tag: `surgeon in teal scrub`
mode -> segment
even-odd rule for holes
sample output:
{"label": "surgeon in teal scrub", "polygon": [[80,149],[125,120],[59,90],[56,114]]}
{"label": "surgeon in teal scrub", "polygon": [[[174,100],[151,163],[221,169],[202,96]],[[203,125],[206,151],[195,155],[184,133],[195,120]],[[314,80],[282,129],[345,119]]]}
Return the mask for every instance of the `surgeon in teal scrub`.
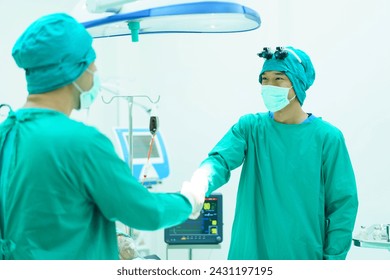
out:
{"label": "surgeon in teal scrub", "polygon": [[207,188],[209,194],[228,182],[232,171],[242,165],[238,190],[228,259],[297,260],[344,260],[350,248],[358,206],[357,190],[354,173],[343,135],[339,129],[314,114],[305,112],[302,107],[306,97],[306,92],[315,80],[315,71],[309,56],[301,50],[291,47],[279,48],[274,51],[266,47],[258,56],[266,59],[259,76],[262,98],[269,112],[243,115],[231,128],[216,145],[193,175],[191,181],[193,188]]}
{"label": "surgeon in teal scrub", "polygon": [[204,201],[204,191],[198,192],[186,182],[178,193],[153,193],[144,188],[132,175],[127,164],[118,157],[110,140],[95,128],[73,120],[69,116],[73,109],[88,108],[99,93],[99,78],[95,61],[96,56],[92,44],[92,38],[83,26],[70,16],[62,13],[44,16],[31,24],[15,43],[12,54],[18,66],[25,70],[29,95],[23,108],[15,111],[11,110],[8,117],[0,126],[0,259],[105,259],[119,259],[115,222],[119,221],[130,227],[142,230],[155,230],[179,224],[198,215]]}

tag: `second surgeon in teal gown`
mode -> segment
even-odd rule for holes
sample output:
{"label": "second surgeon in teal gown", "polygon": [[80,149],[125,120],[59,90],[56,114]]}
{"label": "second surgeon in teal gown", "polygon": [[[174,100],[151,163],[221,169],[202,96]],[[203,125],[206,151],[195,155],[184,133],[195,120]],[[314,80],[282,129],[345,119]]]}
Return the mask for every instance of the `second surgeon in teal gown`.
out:
{"label": "second surgeon in teal gown", "polygon": [[238,120],[212,150],[191,179],[195,188],[203,184],[207,185],[209,194],[229,181],[231,171],[242,165],[242,169],[239,184],[228,259],[265,259],[300,260],[345,259],[350,248],[358,204],[356,184],[352,166],[343,135],[339,129],[319,117],[303,111],[301,107],[306,96],[306,91],[314,81],[315,74],[313,66],[307,54],[300,50],[289,47],[285,49],[280,49],[280,53],[269,51],[263,66],[260,77],[264,102],[270,112],[245,115]]}
{"label": "second surgeon in teal gown", "polygon": [[13,49],[13,56],[18,66],[25,69],[29,94],[25,105],[17,111],[10,111],[8,118],[0,126],[0,259],[119,259],[115,222],[119,221],[133,228],[144,230],[154,230],[179,224],[191,217],[196,218],[203,204],[204,192],[195,193],[185,182],[180,193],[153,193],[144,188],[131,174],[128,165],[119,158],[108,138],[96,129],[71,119],[69,115],[73,109],[88,108],[96,97],[99,87],[98,73],[94,61],[96,56],[92,46],[92,38],[82,25],[66,14],[53,14],[37,19],[18,39]]}

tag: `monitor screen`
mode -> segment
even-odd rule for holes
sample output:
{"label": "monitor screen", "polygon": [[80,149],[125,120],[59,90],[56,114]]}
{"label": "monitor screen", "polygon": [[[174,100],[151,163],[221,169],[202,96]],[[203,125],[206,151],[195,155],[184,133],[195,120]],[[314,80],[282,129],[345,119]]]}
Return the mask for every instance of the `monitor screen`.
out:
{"label": "monitor screen", "polygon": [[206,198],[200,216],[195,220],[191,220],[189,219],[182,224],[166,229],[164,233],[166,244],[216,244],[222,242],[223,230],[222,194],[213,194]]}
{"label": "monitor screen", "polygon": [[[133,135],[133,157],[134,159],[141,158],[147,158],[147,157],[149,150],[151,139],[152,139],[150,135]],[[150,158],[158,158],[160,157],[158,149],[156,143],[156,141],[153,141],[153,143]],[[128,134],[126,137],[128,142]]]}
{"label": "monitor screen", "polygon": [[[152,136],[148,129],[134,129],[132,135],[132,159],[134,165],[142,165],[146,163],[148,159],[148,155]],[[163,164],[166,157],[165,152],[166,154],[165,148],[162,142],[161,136],[158,131],[154,138],[154,139],[149,160],[151,164]],[[128,129],[118,128],[116,132],[119,142],[124,161],[128,161],[129,155],[129,136]]]}

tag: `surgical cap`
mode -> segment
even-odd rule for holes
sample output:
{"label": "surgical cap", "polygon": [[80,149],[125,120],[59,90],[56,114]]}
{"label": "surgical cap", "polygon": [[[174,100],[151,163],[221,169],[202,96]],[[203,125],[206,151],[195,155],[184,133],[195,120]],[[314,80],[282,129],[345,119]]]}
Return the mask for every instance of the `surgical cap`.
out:
{"label": "surgical cap", "polygon": [[[312,63],[309,57],[306,53],[301,50],[290,47],[286,47],[288,54],[286,58],[282,59],[276,59],[274,55],[269,59],[265,60],[264,64],[259,77],[259,82],[262,83],[262,74],[267,71],[279,71],[284,73],[288,77],[292,84],[294,90],[301,105],[302,105],[306,97],[306,90],[308,90],[313,83],[315,79],[315,71]],[[297,55],[299,59],[296,57]]]}
{"label": "surgical cap", "polygon": [[92,45],[92,38],[83,25],[78,22],[72,17],[63,13],[55,13],[40,18],[29,26],[16,42],[11,53],[17,65],[25,70],[28,92],[32,94],[48,92],[60,88],[69,84],[76,80],[88,67],[95,60],[96,55]]}

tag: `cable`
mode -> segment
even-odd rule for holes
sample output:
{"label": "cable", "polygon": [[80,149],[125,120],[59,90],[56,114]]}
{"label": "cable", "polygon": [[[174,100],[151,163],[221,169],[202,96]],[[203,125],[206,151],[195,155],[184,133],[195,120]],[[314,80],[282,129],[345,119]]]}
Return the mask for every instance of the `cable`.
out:
{"label": "cable", "polygon": [[147,177],[148,171],[150,164],[150,159],[152,152],[155,136],[157,132],[159,123],[158,118],[157,116],[151,116],[150,118],[149,129],[152,136],[149,146],[148,154],[147,157],[147,161],[145,165],[143,177],[142,175],[142,185],[144,185]]}
{"label": "cable", "polygon": [[150,143],[147,157],[147,161],[145,165],[144,172],[142,179],[142,185],[144,185],[147,177],[148,171],[150,164],[150,158],[152,151],[155,135],[156,134],[152,134],[152,137]]}

